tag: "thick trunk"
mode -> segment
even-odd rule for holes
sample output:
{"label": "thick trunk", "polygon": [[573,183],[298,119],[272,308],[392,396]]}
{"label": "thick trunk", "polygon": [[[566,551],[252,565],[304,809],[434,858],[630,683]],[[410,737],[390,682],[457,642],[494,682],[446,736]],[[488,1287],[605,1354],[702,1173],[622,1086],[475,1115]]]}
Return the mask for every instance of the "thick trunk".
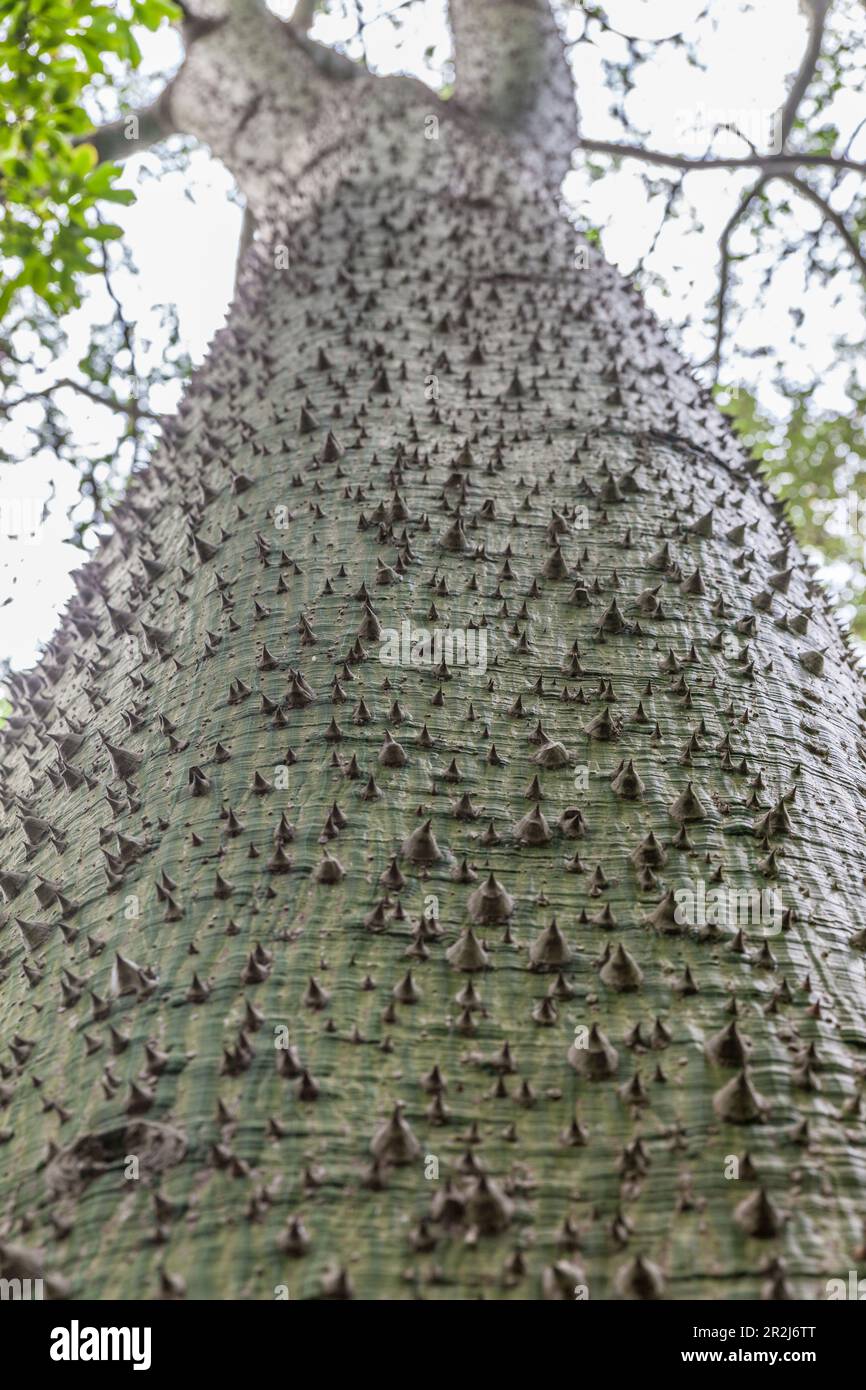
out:
{"label": "thick trunk", "polygon": [[[401,1297],[602,1297],[822,1296],[827,1277],[846,1274],[861,1239],[863,1164],[859,1103],[866,997],[861,953],[862,686],[786,525],[641,302],[599,258],[586,259],[524,155],[410,83],[340,83],[316,150],[281,162],[258,105],[232,140],[269,239],[253,248],[232,320],[194,381],[170,440],[119,512],[117,533],[80,575],[79,596],[38,670],[18,681],[16,713],[3,737],[2,1136],[0,1195],[5,1273],[32,1247],[78,1297]],[[405,625],[459,634],[448,668],[387,662]],[[714,929],[721,892],[776,889],[783,917]],[[693,887],[698,901],[691,926],[665,896]],[[477,659],[458,664],[461,635]]]}

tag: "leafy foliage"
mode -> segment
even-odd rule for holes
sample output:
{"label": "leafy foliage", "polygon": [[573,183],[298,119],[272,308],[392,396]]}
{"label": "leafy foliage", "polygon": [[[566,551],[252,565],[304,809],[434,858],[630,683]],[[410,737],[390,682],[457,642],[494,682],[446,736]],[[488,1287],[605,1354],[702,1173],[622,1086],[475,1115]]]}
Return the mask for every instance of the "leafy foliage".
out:
{"label": "leafy foliage", "polygon": [[[584,105],[581,135],[587,143],[575,181],[599,227],[607,255],[618,254],[655,310],[672,323],[707,384],[738,383],[728,407],[744,437],[761,456],[768,482],[788,504],[789,514],[859,635],[866,635],[866,583],[863,578],[863,529],[858,522],[866,495],[866,441],[859,421],[866,392],[864,298],[866,275],[866,130],[860,97],[866,77],[861,0],[802,0],[802,65],[777,86],[762,86],[753,116],[764,118],[767,135],[782,136],[782,113],[790,98],[793,108],[784,151],[815,161],[792,169],[766,164],[776,145],[755,139],[758,120],[739,129],[734,117],[745,104],[734,46],[720,53],[716,36],[722,23],[759,28],[767,10],[746,0],[727,7],[709,0],[690,11],[592,0],[554,0],[569,34],[579,84],[596,75],[609,101]],[[682,119],[663,135],[651,117],[661,110],[653,83],[664,71],[675,116],[695,118],[694,92],[728,90],[717,110],[710,98],[692,129]],[[625,257],[619,237],[624,203],[609,192],[619,171],[628,196],[630,239]],[[812,62],[808,37],[817,17],[820,23],[820,56]],[[742,169],[704,167],[714,158],[743,159]],[[640,155],[653,151],[672,156],[671,163],[651,163]],[[730,66],[727,88],[712,85],[727,60]],[[693,264],[685,268],[679,263],[687,244]],[[592,148],[605,141],[622,154]],[[636,25],[633,34],[625,29],[624,13]]]}
{"label": "leafy foliage", "polygon": [[[189,360],[180,348],[175,314],[166,307],[164,350],[158,363],[143,367],[135,330],[115,285],[135,272],[126,249],[119,245],[123,230],[106,215],[113,205],[128,206],[136,200],[132,189],[119,187],[121,166],[98,158],[96,149],[86,138],[93,125],[87,99],[140,65],[139,33],[181,16],[171,0],[19,0],[0,15],[0,93],[4,115],[0,122],[0,259],[5,273],[0,291],[0,402],[15,426],[5,432],[0,463],[25,463],[43,450],[75,467],[80,476],[81,505],[70,519],[73,542],[83,544],[94,522],[102,521],[122,478],[146,458],[158,432],[150,398],[154,387],[189,371]],[[105,308],[92,327],[90,345],[66,376],[51,369],[68,347],[68,316],[82,304],[87,282],[91,302],[95,293]],[[97,410],[107,444],[95,449],[80,438],[68,414],[73,392]]]}
{"label": "leafy foliage", "polygon": [[[0,403],[22,426],[0,454],[0,462],[25,462],[43,449],[73,465],[81,476],[82,505],[70,519],[75,542],[89,545],[92,524],[103,520],[124,477],[145,462],[159,432],[154,390],[188,373],[190,366],[171,307],[164,307],[160,355],[147,354],[141,340],[149,330],[131,318],[123,287],[134,270],[110,206],[134,201],[133,191],[119,186],[119,165],[101,162],[86,139],[96,96],[117,90],[120,75],[140,66],[139,34],[181,14],[168,0],[0,0],[0,266]],[[833,366],[849,373],[829,407],[819,366],[809,368],[821,330],[809,298],[817,290],[826,314],[858,299],[856,251],[866,236],[866,200],[862,176],[810,165],[798,180],[775,176],[746,195],[760,170],[687,172],[586,149],[580,158],[586,190],[605,183],[619,167],[638,172],[648,208],[657,210],[657,226],[634,209],[634,274],[655,309],[672,323],[709,381],[740,382],[727,406],[746,442],[761,458],[769,483],[787,501],[792,519],[844,602],[855,632],[866,637],[866,581],[863,577],[862,497],[866,494],[866,441],[859,425],[866,391],[860,331],[836,334]],[[645,27],[636,35],[623,28],[622,7],[599,0],[552,0],[568,33],[576,65],[591,53],[602,74],[609,107],[584,110],[582,133],[645,149],[654,144],[639,97],[645,75],[672,56],[685,72],[707,72],[711,38],[721,16],[718,0],[697,4],[687,19],[647,7]],[[860,0],[834,0],[827,12],[820,52],[790,128],[792,147],[812,155],[866,155],[866,130],[855,95],[866,80]],[[395,32],[408,47],[442,7],[423,0],[302,0],[295,13],[303,27],[326,21],[328,41],[377,71],[377,25]],[[742,198],[742,212],[729,240],[719,241],[720,281],[714,294],[705,281],[687,283],[663,253],[667,230],[674,225],[707,241],[707,269],[727,215],[724,195],[717,199],[722,223],[712,226],[694,190],[722,180],[733,212]],[[87,349],[60,384],[45,371],[64,349],[68,314],[81,304],[86,285],[105,307]],[[790,297],[790,343],[761,341],[762,314],[777,278],[795,266],[803,291]],[[70,419],[71,391],[111,414],[114,437],[96,449],[83,446]],[[710,131],[704,148],[685,141],[678,152],[691,158],[749,153],[749,140],[727,126]],[[449,96],[452,66],[440,39],[424,49],[419,74]],[[610,254],[613,205],[587,231]],[[269,0],[276,13],[291,14],[290,0]],[[823,214],[815,198],[832,207],[838,222]],[[736,8],[747,13],[756,6],[740,0]]]}
{"label": "leafy foliage", "polygon": [[863,572],[866,552],[866,393],[853,378],[848,386],[852,402],[852,414],[817,413],[813,406],[814,388],[790,388],[791,411],[786,420],[778,421],[761,411],[754,396],[741,389],[735,393],[720,387],[719,404],[731,417],[738,433],[762,466],[762,473],[775,494],[787,503],[788,514],[801,542],[820,565],[832,567],[834,587],[847,609],[842,615],[850,619],[853,634],[866,640],[866,579]]}
{"label": "leafy foliage", "polygon": [[98,204],[133,202],[133,192],[117,187],[119,165],[98,162],[95,147],[79,140],[91,127],[82,97],[95,76],[105,74],[108,55],[113,55],[134,67],[141,61],[135,26],[152,30],[180,13],[169,0],[128,0],[126,16],[105,0],[17,0],[0,19],[0,103],[5,114],[0,124],[0,256],[11,265],[0,291],[0,317],[6,312],[18,291],[27,286],[56,315],[80,304],[80,275],[96,273],[101,267],[92,255],[98,244],[121,236],[121,228],[96,216]]}

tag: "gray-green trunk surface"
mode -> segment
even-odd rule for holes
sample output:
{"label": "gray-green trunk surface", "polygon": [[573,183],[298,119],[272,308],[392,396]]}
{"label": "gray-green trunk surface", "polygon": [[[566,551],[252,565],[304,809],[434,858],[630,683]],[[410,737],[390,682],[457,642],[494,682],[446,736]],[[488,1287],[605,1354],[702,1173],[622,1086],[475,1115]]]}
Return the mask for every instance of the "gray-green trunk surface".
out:
{"label": "gray-green trunk surface", "polygon": [[[77,1297],[465,1299],[824,1297],[827,1278],[846,1277],[861,1245],[866,1151],[860,1097],[864,1056],[862,689],[840,634],[789,530],[715,411],[634,293],[583,243],[505,148],[457,112],[431,137],[421,88],[357,129],[357,149],[328,154],[292,181],[283,234],[253,248],[238,302],[150,470],[135,481],[41,665],[16,681],[15,713],[3,735],[0,1252],[6,1272],[31,1267]],[[443,665],[406,660],[405,628],[448,633]]]}

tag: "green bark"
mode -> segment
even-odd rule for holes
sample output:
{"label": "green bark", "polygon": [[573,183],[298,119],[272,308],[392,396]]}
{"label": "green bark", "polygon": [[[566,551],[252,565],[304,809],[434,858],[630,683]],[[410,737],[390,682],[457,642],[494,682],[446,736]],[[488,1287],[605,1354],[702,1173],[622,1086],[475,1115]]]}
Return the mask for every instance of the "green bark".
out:
{"label": "green bark", "polygon": [[[572,234],[519,155],[443,107],[438,141],[423,136],[430,103],[415,86],[383,86],[354,150],[325,151],[292,191],[288,270],[276,269],[271,241],[252,248],[240,298],[162,451],[119,511],[115,533],[79,576],[79,594],[37,670],[19,679],[1,750],[3,772],[0,1249],[7,1275],[30,1260],[79,1298],[430,1298],[647,1297],[823,1297],[827,1278],[844,1277],[862,1248],[864,981],[862,952],[863,692],[842,639],[785,522],[638,298],[596,257],[576,269]],[[707,891],[776,889],[785,910],[781,928],[681,925],[667,896],[701,879]],[[403,625],[487,634],[487,669],[382,664],[382,632]]]}

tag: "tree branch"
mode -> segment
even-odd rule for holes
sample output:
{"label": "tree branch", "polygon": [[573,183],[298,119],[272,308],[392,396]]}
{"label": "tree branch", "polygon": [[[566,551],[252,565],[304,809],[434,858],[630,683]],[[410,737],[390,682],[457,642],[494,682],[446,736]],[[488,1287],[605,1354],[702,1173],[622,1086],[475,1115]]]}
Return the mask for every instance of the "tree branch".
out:
{"label": "tree branch", "polygon": [[700,366],[712,366],[717,377],[719,371],[724,340],[728,290],[730,285],[730,239],[752,202],[763,190],[769,180],[769,176],[763,176],[746,190],[723,230],[719,241],[720,251],[719,285],[716,301],[716,321],[714,347],[712,354]]}
{"label": "tree branch", "polygon": [[577,136],[577,117],[573,83],[561,36],[547,0],[449,0],[449,15],[454,41],[456,76],[456,99],[460,106],[508,134],[526,137],[550,177],[558,181],[567,173]]}
{"label": "tree branch", "polygon": [[123,402],[110,393],[102,393],[82,382],[66,377],[62,377],[45,387],[24,392],[16,399],[5,403],[5,408],[9,411],[23,404],[48,398],[56,391],[64,388],[73,390],[95,403],[132,418],[144,418],[156,420],[160,418],[158,414],[141,406],[135,401]]}
{"label": "tree branch", "polygon": [[169,98],[171,83],[152,105],[137,112],[132,112],[85,135],[77,137],[73,143],[77,145],[87,143],[95,146],[100,162],[123,160],[133,154],[141,152],[178,131],[170,115]]}
{"label": "tree branch", "polygon": [[[701,366],[712,366],[717,374],[720,367],[724,338],[727,298],[730,281],[730,238],[750,205],[774,176],[766,174],[756,181],[745,193],[726,224],[720,239],[720,265],[714,350]],[[793,174],[778,175],[820,210],[825,219],[833,225],[851,254],[862,276],[866,281],[866,256],[841,214],[835,210],[825,198],[802,179]]]}
{"label": "tree branch", "polygon": [[236,292],[239,282],[240,269],[246,253],[255,239],[256,219],[248,203],[244,209],[235,261],[234,274],[234,287]]}
{"label": "tree branch", "polygon": [[369,68],[369,61],[366,43],[365,31],[366,23],[364,18],[361,0],[354,0],[354,5],[357,27],[357,36],[361,46],[363,66],[367,69]]}
{"label": "tree branch", "polygon": [[654,254],[663,230],[672,214],[678,199],[682,194],[683,190],[684,175],[680,174],[678,178],[672,180],[668,189],[664,210],[648,247],[640,257],[635,268],[636,273],[642,272],[647,259]]}
{"label": "tree branch", "polygon": [[288,23],[297,31],[306,34],[312,26],[318,6],[318,0],[298,0]]}
{"label": "tree branch", "polygon": [[846,143],[845,149],[843,152],[846,157],[848,155],[862,129],[866,126],[866,115],[858,123]]}
{"label": "tree branch", "polygon": [[282,24],[282,31],[287,38],[311,60],[322,75],[327,78],[350,79],[357,77],[361,70],[350,58],[336,50],[309,38],[305,31],[297,27],[293,22]]}
{"label": "tree branch", "polygon": [[809,39],[796,77],[780,114],[780,150],[785,151],[799,107],[813,77],[821,52],[826,21],[833,0],[806,0],[809,17]]}
{"label": "tree branch", "polygon": [[866,174],[866,163],[828,154],[788,152],[777,154],[736,157],[695,157],[649,150],[641,146],[580,137],[576,142],[577,147],[593,152],[615,156],[639,159],[649,163],[669,166],[691,171],[730,169],[759,169],[772,176],[785,175],[801,167],[826,167]]}
{"label": "tree branch", "polygon": [[866,258],[852,231],[848,227],[842,215],[833,208],[826,199],[803,180],[792,174],[785,176],[785,181],[816,206],[834,227],[850,252],[862,276],[866,281]]}

